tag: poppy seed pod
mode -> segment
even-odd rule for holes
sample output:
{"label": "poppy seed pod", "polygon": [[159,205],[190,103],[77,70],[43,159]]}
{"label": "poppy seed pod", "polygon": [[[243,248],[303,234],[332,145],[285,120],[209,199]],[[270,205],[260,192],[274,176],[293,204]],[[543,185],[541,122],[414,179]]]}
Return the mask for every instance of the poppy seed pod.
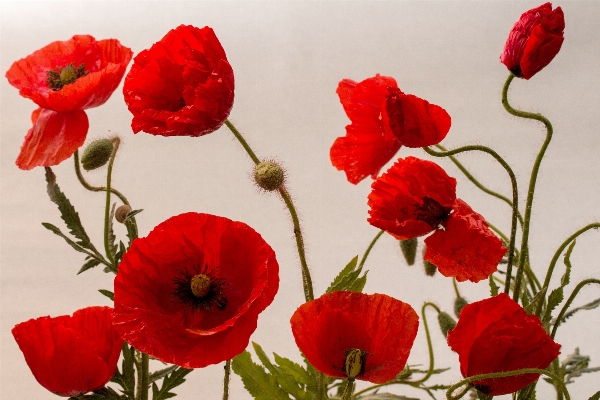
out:
{"label": "poppy seed pod", "polygon": [[101,139],[91,142],[84,150],[81,159],[82,167],[87,171],[93,170],[104,166],[109,160],[112,154],[114,148],[112,140],[108,139]]}
{"label": "poppy seed pod", "polygon": [[406,261],[409,266],[414,265],[416,257],[416,253],[418,242],[418,238],[410,238],[412,239],[402,240],[399,241],[401,250]]}
{"label": "poppy seed pod", "polygon": [[461,310],[467,305],[469,304],[467,300],[460,296],[456,298],[454,304],[454,313],[456,317],[459,317],[460,315]]}
{"label": "poppy seed pod", "polygon": [[120,223],[124,223],[126,219],[128,214],[132,211],[132,208],[128,205],[121,205],[116,209],[115,214],[115,219]]}
{"label": "poppy seed pod", "polygon": [[276,163],[269,161],[259,163],[255,168],[254,174],[255,180],[259,187],[267,191],[273,191],[279,189],[284,182],[285,176],[283,169]]}
{"label": "poppy seed pod", "polygon": [[438,312],[438,322],[440,326],[440,328],[445,337],[447,337],[449,331],[453,330],[456,326],[456,322],[448,313],[444,312],[440,312],[439,314]]}

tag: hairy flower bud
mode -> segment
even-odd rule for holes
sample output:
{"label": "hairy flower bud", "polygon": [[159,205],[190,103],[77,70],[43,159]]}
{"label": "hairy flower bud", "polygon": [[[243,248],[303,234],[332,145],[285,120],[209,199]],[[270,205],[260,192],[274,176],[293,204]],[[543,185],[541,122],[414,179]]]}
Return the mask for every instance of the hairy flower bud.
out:
{"label": "hairy flower bud", "polygon": [[262,162],[257,165],[254,172],[255,180],[259,187],[267,191],[273,191],[278,189],[283,184],[285,176],[283,169],[279,165],[275,163],[270,161],[265,161],[267,162]]}
{"label": "hairy flower bud", "polygon": [[454,304],[454,313],[456,317],[459,317],[460,313],[461,310],[468,304],[469,304],[467,300],[460,296],[456,298]]}
{"label": "hairy flower bud", "polygon": [[[436,266],[423,258],[423,263],[425,272],[427,276],[434,276],[437,271],[437,266]],[[426,248],[424,246],[423,251],[423,257],[425,254]]]}
{"label": "hairy flower bud", "polygon": [[86,147],[81,158],[81,163],[84,169],[88,171],[96,169],[106,164],[112,155],[113,149],[113,142],[109,139],[100,139],[92,142]]}
{"label": "hairy flower bud", "polygon": [[453,330],[456,326],[456,322],[448,313],[444,312],[440,312],[439,314],[438,312],[438,321],[441,330],[445,337],[446,336],[447,336],[449,331]]}
{"label": "hairy flower bud", "polygon": [[408,265],[410,266],[414,265],[416,257],[416,253],[418,242],[417,237],[405,240],[399,240],[401,250]]}
{"label": "hairy flower bud", "polygon": [[121,205],[116,209],[115,214],[115,219],[120,223],[124,223],[127,216],[132,210],[132,208],[128,205]]}

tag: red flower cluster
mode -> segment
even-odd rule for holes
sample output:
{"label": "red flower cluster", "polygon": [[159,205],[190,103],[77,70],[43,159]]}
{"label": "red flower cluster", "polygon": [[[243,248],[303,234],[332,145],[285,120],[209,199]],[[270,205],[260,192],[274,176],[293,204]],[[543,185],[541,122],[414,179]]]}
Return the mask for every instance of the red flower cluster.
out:
{"label": "red flower cluster", "polygon": [[349,182],[356,184],[371,174],[374,179],[381,169],[396,153],[402,145],[415,148],[436,144],[443,140],[450,128],[451,118],[444,109],[415,96],[403,93],[393,78],[378,75],[358,83],[348,79],[343,80],[338,84],[337,93],[347,115],[353,123],[346,127],[346,136],[337,138],[331,148],[330,153],[331,163],[339,170],[344,170]]}
{"label": "red flower cluster", "polygon": [[48,390],[58,395],[67,397],[71,396],[75,397],[90,391],[102,388],[114,375],[122,346],[122,341],[112,325],[112,309],[108,307],[90,307],[76,311],[72,316],[43,317],[18,324],[13,328],[12,333],[20,348],[30,369],[38,382]]}
{"label": "red flower cluster", "polygon": [[453,276],[459,281],[469,280],[475,282],[485,279],[496,270],[498,264],[507,250],[489,228],[482,216],[475,212],[464,202],[456,197],[456,180],[450,177],[435,163],[411,157],[399,160],[385,173],[372,183],[372,190],[368,197],[368,203],[370,207],[368,220],[371,225],[387,231],[399,240],[405,240],[436,231],[425,240],[426,248],[425,259],[435,265],[444,276]]}
{"label": "red flower cluster", "polygon": [[519,20],[513,27],[510,32],[502,53],[500,57],[501,62],[513,73],[518,77],[529,79],[551,62],[561,48],[564,38],[563,32],[565,27],[564,15],[560,6],[553,10],[551,3],[546,3],[522,14]]}
{"label": "red flower cluster", "polygon": [[163,361],[187,368],[198,368],[230,359],[245,349],[251,335],[256,328],[258,316],[273,300],[279,286],[278,267],[274,252],[261,236],[246,224],[207,214],[187,213],[170,218],[157,226],[147,237],[135,240],[120,264],[114,290],[115,309],[113,317],[115,327],[123,339],[138,349]]}
{"label": "red flower cluster", "polygon": [[297,346],[316,369],[332,377],[366,380],[375,383],[384,383],[392,379],[404,368],[418,330],[418,316],[410,305],[383,294],[368,295],[360,293],[340,291],[327,294],[313,301],[301,305],[293,315],[290,321]]}
{"label": "red flower cluster", "polygon": [[6,76],[10,84],[17,88],[22,96],[32,100],[41,108],[34,111],[32,115],[33,126],[27,134],[16,162],[20,169],[31,169],[37,166],[50,166],[58,164],[71,156],[84,143],[88,128],[88,119],[83,109],[95,107],[105,103],[120,83],[132,55],[131,50],[114,39],[96,41],[91,35],[77,35],[69,40],[54,42],[24,58],[13,63]]}
{"label": "red flower cluster", "polygon": [[232,107],[234,98],[234,75],[221,44],[210,27],[200,28],[182,25],[170,31],[158,42],[136,56],[132,67],[126,78],[123,91],[128,108],[133,115],[132,126],[134,133],[142,131],[156,135],[171,136],[201,136],[214,131],[222,125],[228,116]]}
{"label": "red flower cluster", "polygon": [[[448,344],[459,356],[461,372],[464,377],[529,368],[545,369],[559,354],[560,345],[554,342],[544,330],[537,316],[528,314],[506,294],[504,293],[494,297],[466,305],[462,310],[456,327],[448,335]],[[482,380],[473,382],[474,386],[483,393],[494,396],[516,392],[538,379],[539,374],[526,374],[509,377]]]}

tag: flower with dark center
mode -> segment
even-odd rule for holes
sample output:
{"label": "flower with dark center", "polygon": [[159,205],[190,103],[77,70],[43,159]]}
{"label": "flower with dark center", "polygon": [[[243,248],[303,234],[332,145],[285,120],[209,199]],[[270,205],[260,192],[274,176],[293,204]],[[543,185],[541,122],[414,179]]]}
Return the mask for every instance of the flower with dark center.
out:
{"label": "flower with dark center", "polygon": [[63,67],[56,67],[54,71],[47,71],[48,77],[46,80],[51,88],[56,91],[62,89],[66,85],[74,83],[77,79],[90,73],[85,68],[84,64],[81,64],[77,69],[72,62]]}
{"label": "flower with dark center", "polygon": [[136,239],[123,257],[115,283],[114,294],[115,308],[113,319],[115,327],[125,341],[160,360],[187,368],[199,368],[230,359],[247,348],[250,336],[256,328],[258,316],[273,300],[279,285],[278,266],[274,252],[255,230],[243,223],[208,214],[187,213],[172,217],[155,227],[147,237]]}

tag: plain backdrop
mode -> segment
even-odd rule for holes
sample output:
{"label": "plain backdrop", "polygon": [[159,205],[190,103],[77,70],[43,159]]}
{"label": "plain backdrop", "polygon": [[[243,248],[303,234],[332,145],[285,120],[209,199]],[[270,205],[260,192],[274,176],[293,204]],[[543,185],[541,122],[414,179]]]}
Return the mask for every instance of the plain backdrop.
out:
{"label": "plain backdrop", "polygon": [[[180,24],[213,27],[235,72],[235,102],[230,118],[261,158],[279,160],[286,169],[288,187],[299,210],[316,294],[321,294],[344,265],[355,255],[361,255],[378,230],[366,222],[371,179],[352,186],[329,162],[329,148],[349,122],[334,91],[343,77],[361,81],[378,73],[394,77],[402,90],[444,107],[452,117],[452,129],[443,143],[448,148],[475,143],[494,147],[514,169],[519,181],[522,209],[532,164],[546,134],[541,124],[516,118],[504,112],[499,97],[508,72],[498,59],[510,28],[524,11],[539,5],[539,1],[369,2],[110,2],[2,2],[1,6],[0,69],[4,74],[13,62],[56,40],[65,40],[76,34],[90,34],[98,39],[117,38],[137,54]],[[258,328],[251,338],[266,350],[300,361],[288,320],[303,300],[300,272],[289,215],[278,197],[261,193],[251,181],[253,164],[226,127],[200,138],[179,137],[165,138],[130,131],[131,116],[124,103],[120,86],[104,106],[88,110],[90,128],[87,141],[119,134],[123,143],[115,164],[112,184],[128,197],[134,208],[145,209],[138,217],[141,237],[166,218],[187,211],[211,213],[250,224],[275,249],[280,266],[280,289],[272,305],[260,315]],[[85,258],[40,224],[45,221],[64,228],[57,209],[46,194],[43,167],[23,172],[14,165],[35,105],[1,79],[1,391],[3,399],[50,399],[56,397],[35,382],[10,332],[14,324],[45,315],[59,316],[90,305],[111,305],[97,289],[112,289],[112,276],[98,268],[76,276]],[[530,243],[532,267],[541,279],[556,248],[574,231],[599,219],[600,181],[600,2],[561,2],[566,21],[564,46],[552,63],[529,81],[514,79],[508,98],[515,107],[544,114],[554,123],[555,133],[541,168],[533,211]],[[396,240],[385,234],[375,246],[367,262],[368,278],[365,293],[387,293],[420,309],[424,301],[432,301],[451,313],[454,295],[450,278],[424,276],[420,259],[412,268],[405,265]],[[59,184],[76,208],[93,242],[101,249],[104,195],[87,191],[76,181],[71,158],[54,168]],[[559,332],[556,340],[563,345],[561,358],[578,348],[591,358],[591,366],[600,366],[600,309],[575,314]],[[507,234],[511,225],[508,205],[479,191],[447,160],[436,161],[458,180],[458,195]],[[582,279],[600,276],[599,233],[592,231],[579,238],[573,254],[572,282],[566,294]],[[177,391],[182,399],[221,399],[222,364],[194,371]],[[510,183],[503,169],[484,154],[464,154],[459,159],[488,187],[510,196]],[[437,367],[453,367],[434,382],[451,383],[459,381],[458,356],[449,350],[430,313]],[[587,374],[570,387],[572,399],[587,399],[599,389],[598,375]],[[422,324],[408,363],[426,366],[428,357]],[[466,283],[458,286],[468,300],[475,301],[490,295],[487,283]],[[581,305],[600,296],[598,287],[586,287],[573,305]],[[237,375],[231,382],[233,399],[250,399]],[[540,382],[537,399],[555,398],[554,389]],[[394,386],[391,392],[424,399],[425,393]],[[105,180],[106,168],[85,175],[98,186]],[[422,150],[402,148],[396,157],[411,155],[429,158]],[[552,288],[565,270],[560,261]]]}

